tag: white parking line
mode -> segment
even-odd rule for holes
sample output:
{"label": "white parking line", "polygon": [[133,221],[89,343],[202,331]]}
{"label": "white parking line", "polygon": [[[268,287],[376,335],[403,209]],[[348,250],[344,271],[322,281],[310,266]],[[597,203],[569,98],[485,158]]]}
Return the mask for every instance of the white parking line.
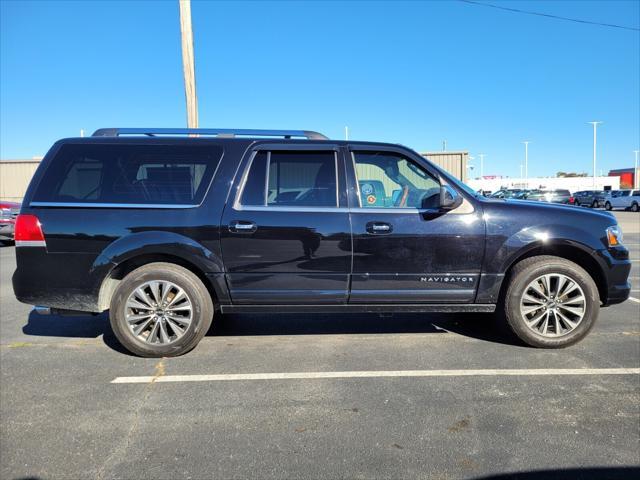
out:
{"label": "white parking line", "polygon": [[237,374],[183,375],[149,376],[117,377],[110,383],[149,383],[172,382],[201,382],[224,381],[269,380],[314,379],[359,378],[400,377],[457,377],[504,376],[556,376],[579,375],[635,375],[640,374],[640,368],[581,368],[579,369],[487,369],[453,370],[410,370],[388,371],[348,371],[259,373]]}
{"label": "white parking line", "polygon": [[633,302],[638,303],[640,303],[640,299],[638,299],[633,297],[629,297],[627,298]]}

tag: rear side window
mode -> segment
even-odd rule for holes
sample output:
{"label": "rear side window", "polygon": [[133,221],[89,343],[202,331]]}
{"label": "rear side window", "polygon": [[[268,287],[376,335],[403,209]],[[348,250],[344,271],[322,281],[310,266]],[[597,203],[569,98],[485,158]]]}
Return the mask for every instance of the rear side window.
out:
{"label": "rear side window", "polygon": [[73,203],[155,204],[178,205],[197,205],[202,201],[222,154],[222,148],[215,146],[152,145],[112,145],[100,144],[90,145],[68,144],[62,146],[46,170],[32,200],[42,202]]}
{"label": "rear side window", "polygon": [[240,199],[240,204],[246,206],[327,207],[337,207],[337,169],[336,156],[333,151],[275,151],[271,152],[261,151],[253,159]]}

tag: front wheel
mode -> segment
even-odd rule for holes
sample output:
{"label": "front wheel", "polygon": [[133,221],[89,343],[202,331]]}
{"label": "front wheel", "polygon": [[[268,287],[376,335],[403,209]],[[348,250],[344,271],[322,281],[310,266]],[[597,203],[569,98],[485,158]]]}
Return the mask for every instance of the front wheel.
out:
{"label": "front wheel", "polygon": [[523,260],[515,266],[511,274],[504,300],[506,321],[515,335],[528,345],[545,348],[562,348],[573,344],[585,337],[594,325],[599,314],[600,302],[598,290],[591,276],[577,264],[562,258],[551,256],[537,256]]}
{"label": "front wheel", "polygon": [[638,203],[634,202],[631,206],[631,211],[636,212],[638,212],[640,209]]}
{"label": "front wheel", "polygon": [[612,206],[608,200],[605,204],[605,209],[608,211],[612,210]]}
{"label": "front wheel", "polygon": [[110,311],[110,322],[115,335],[124,347],[134,354],[145,357],[160,357],[181,355],[193,349],[206,333],[211,325],[214,309],[210,294],[200,279],[192,272],[178,265],[167,263],[151,263],[132,271],[119,284],[111,300]]}

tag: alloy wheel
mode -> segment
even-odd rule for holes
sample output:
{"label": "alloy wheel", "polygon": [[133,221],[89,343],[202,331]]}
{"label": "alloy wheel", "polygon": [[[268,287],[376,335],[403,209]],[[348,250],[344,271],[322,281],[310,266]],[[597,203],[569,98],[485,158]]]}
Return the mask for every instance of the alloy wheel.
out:
{"label": "alloy wheel", "polygon": [[130,330],[137,339],[149,344],[162,345],[173,343],[182,337],[186,332],[193,319],[193,308],[191,300],[184,289],[171,282],[163,280],[153,280],[145,283],[137,287],[129,296],[125,305],[125,316],[127,324]]}
{"label": "alloy wheel", "polygon": [[553,273],[541,275],[530,283],[524,291],[520,304],[520,311],[527,327],[537,334],[547,337],[557,337],[565,335],[575,330],[584,318],[586,311],[586,297],[580,285],[574,280],[563,274]]}

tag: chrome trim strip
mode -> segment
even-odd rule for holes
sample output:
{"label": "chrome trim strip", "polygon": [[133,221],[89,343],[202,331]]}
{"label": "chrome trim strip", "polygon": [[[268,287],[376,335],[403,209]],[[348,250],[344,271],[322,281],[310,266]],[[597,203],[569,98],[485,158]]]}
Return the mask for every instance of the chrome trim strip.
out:
{"label": "chrome trim strip", "polygon": [[347,213],[350,211],[347,207],[307,207],[299,206],[301,207],[278,206],[245,206],[239,205],[232,208],[236,211],[241,211],[245,212],[256,211],[260,212],[263,211],[296,212],[305,213],[336,213],[340,212]]}
{"label": "chrome trim strip", "polygon": [[186,209],[198,207],[200,205],[194,204],[144,204],[122,203],[98,203],[64,202],[49,202],[33,201],[29,203],[31,207],[63,207],[86,208],[118,208],[141,209]]}
{"label": "chrome trim strip", "polygon": [[46,241],[42,240],[38,241],[18,240],[15,241],[15,246],[18,247],[46,247]]}

